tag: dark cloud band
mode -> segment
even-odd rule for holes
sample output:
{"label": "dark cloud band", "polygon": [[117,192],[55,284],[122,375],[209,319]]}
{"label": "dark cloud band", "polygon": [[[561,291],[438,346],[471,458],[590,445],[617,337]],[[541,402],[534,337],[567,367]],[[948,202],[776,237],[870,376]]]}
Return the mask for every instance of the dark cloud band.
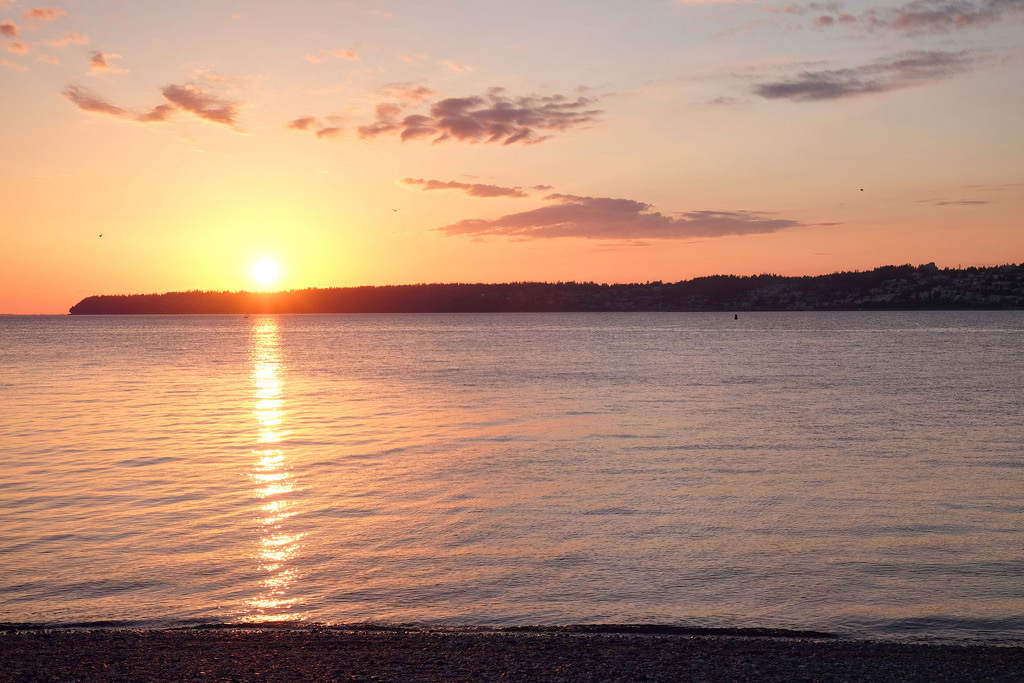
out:
{"label": "dark cloud band", "polygon": [[752,91],[764,99],[785,99],[801,102],[827,100],[895,90],[915,86],[950,77],[969,71],[976,67],[980,60],[979,56],[970,52],[913,51],[903,53],[894,58],[852,68],[812,71],[804,71],[792,78],[758,84]]}
{"label": "dark cloud band", "polygon": [[[356,132],[362,140],[389,135],[396,135],[403,141],[431,139],[435,142],[453,141],[474,143],[533,144],[549,139],[553,134],[595,122],[602,112],[594,108],[595,100],[581,96],[572,98],[561,95],[509,97],[502,88],[493,88],[480,96],[444,98],[433,102],[425,114],[411,111],[435,91],[422,87],[416,88],[406,84],[400,92],[388,92],[389,99],[376,105],[373,122],[357,127]],[[315,116],[303,116],[291,122],[288,127],[317,132],[314,125],[300,126],[296,122],[316,122]]]}
{"label": "dark cloud band", "polygon": [[627,199],[585,197],[553,193],[545,198],[553,204],[533,210],[507,215],[497,219],[469,219],[435,229],[449,236],[499,236],[523,239],[558,238],[573,238],[619,240],[673,240],[770,233],[803,225],[793,220],[770,218],[758,213],[742,211],[698,211],[669,216],[650,210],[650,205]]}

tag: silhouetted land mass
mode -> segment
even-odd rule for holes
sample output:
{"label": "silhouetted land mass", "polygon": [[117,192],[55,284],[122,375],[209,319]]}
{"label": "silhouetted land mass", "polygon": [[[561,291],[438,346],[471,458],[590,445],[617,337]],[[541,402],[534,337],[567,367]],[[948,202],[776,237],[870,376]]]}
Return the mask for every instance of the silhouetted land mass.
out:
{"label": "silhouetted land mass", "polygon": [[788,277],[769,274],[750,276],[718,275],[673,283],[601,284],[586,282],[479,284],[428,284],[292,290],[272,293],[196,291],[155,294],[89,296],[70,308],[70,314],[203,314],[473,312],[762,311],[971,309],[1024,309],[1024,264],[984,268],[940,269],[931,263],[919,266],[886,266],[863,272],[841,272],[820,276]]}

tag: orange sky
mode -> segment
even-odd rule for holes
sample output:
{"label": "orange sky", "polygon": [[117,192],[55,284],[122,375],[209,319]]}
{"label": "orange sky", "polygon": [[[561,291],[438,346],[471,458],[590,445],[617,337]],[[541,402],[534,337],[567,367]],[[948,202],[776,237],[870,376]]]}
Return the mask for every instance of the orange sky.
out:
{"label": "orange sky", "polygon": [[983,0],[891,2],[502,2],[256,2],[150,3],[92,0],[46,5],[0,0],[0,313],[62,313],[88,294],[255,289],[252,263],[268,257],[281,266],[280,288],[447,282],[677,280],[718,273],[816,274],[902,263],[977,266],[1024,262],[1024,3]]}

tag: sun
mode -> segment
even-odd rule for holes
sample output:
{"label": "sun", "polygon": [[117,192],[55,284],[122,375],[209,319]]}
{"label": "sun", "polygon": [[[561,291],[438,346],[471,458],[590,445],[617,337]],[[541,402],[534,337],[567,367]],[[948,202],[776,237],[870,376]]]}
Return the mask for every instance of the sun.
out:
{"label": "sun", "polygon": [[277,262],[270,258],[262,258],[253,263],[251,270],[251,274],[253,278],[260,286],[268,288],[276,284],[280,276],[281,271]]}

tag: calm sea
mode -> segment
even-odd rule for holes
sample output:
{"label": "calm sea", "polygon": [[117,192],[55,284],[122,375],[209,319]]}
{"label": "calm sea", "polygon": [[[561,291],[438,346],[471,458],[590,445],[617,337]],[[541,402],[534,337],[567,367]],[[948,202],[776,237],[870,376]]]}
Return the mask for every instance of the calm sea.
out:
{"label": "calm sea", "polygon": [[1024,312],[846,312],[714,314],[537,314],[101,317],[0,317],[0,622],[169,626],[274,620],[492,626],[579,623],[654,623],[689,626],[811,628],[858,637],[1024,642]]}

